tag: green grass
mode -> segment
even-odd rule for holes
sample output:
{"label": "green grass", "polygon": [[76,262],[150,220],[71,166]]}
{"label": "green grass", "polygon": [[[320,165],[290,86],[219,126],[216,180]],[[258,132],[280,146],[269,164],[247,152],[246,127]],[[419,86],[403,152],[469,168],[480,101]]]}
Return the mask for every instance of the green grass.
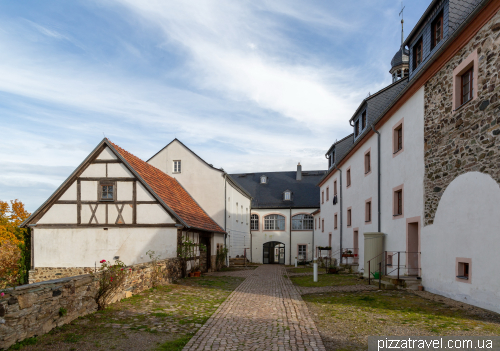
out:
{"label": "green grass", "polygon": [[318,276],[318,282],[313,282],[313,276],[296,276],[290,277],[291,280],[295,285],[303,287],[316,287],[335,286],[358,285],[367,285],[367,280],[358,278],[358,275],[344,274],[322,274]]}
{"label": "green grass", "polygon": [[81,339],[83,338],[83,335],[78,335],[73,333],[69,333],[65,335],[64,342],[69,343],[76,343]]}
{"label": "green grass", "polygon": [[315,304],[320,307],[325,319],[344,324],[357,324],[359,332],[363,329],[369,330],[370,335],[378,335],[377,331],[383,333],[381,322],[384,326],[397,325],[403,325],[419,329],[428,332],[438,334],[450,334],[476,329],[495,335],[500,335],[500,315],[497,321],[472,315],[468,315],[466,311],[458,309],[454,309],[443,303],[431,301],[405,292],[379,293],[374,292],[342,294],[335,293],[324,295],[303,295],[304,300]]}
{"label": "green grass", "polygon": [[183,347],[187,344],[194,334],[192,332],[191,334],[187,334],[175,340],[166,342],[161,345],[156,349],[159,351],[182,351]]}
{"label": "green grass", "polygon": [[301,268],[294,268],[287,270],[291,273],[313,273],[313,268],[311,267],[303,267]]}
{"label": "green grass", "polygon": [[23,348],[25,346],[31,345],[35,345],[37,342],[37,338],[35,337],[31,337],[33,338],[29,338],[15,344],[11,346],[8,350],[19,350]]}

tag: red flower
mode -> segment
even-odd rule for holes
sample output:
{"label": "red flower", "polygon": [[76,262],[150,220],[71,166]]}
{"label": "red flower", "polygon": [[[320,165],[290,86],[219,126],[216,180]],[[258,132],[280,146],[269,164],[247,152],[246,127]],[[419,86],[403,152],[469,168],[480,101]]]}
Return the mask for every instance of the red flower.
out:
{"label": "red flower", "polygon": [[106,262],[106,260],[101,260],[100,262],[101,264]]}
{"label": "red flower", "polygon": [[132,269],[128,269],[131,271],[132,271]]}
{"label": "red flower", "polygon": [[123,271],[123,268],[121,268],[121,271]]}

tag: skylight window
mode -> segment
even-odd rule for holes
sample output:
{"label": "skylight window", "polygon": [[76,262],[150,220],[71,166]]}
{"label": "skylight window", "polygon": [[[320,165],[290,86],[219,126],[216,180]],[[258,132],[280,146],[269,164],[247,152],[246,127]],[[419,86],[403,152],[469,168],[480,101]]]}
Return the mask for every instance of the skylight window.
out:
{"label": "skylight window", "polygon": [[284,192],[284,200],[286,201],[290,201],[291,199],[291,191],[288,190]]}
{"label": "skylight window", "polygon": [[267,182],[267,177],[265,176],[261,176],[260,179],[260,183],[262,184],[266,184]]}

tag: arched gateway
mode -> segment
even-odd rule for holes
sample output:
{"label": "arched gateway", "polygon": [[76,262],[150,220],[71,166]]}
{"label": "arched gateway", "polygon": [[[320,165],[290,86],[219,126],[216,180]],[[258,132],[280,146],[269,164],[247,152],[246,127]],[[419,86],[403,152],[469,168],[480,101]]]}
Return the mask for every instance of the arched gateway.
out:
{"label": "arched gateway", "polygon": [[263,244],[263,264],[285,264],[285,244],[275,241],[271,241],[273,242],[268,242]]}

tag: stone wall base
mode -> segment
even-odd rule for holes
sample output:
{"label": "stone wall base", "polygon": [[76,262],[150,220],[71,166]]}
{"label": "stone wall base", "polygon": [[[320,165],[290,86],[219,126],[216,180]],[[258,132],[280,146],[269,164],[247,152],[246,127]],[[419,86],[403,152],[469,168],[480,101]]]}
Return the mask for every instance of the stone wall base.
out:
{"label": "stone wall base", "polygon": [[37,283],[49,280],[71,277],[92,273],[95,271],[95,267],[38,267],[29,271],[29,284]]}
{"label": "stone wall base", "polygon": [[[99,288],[98,276],[87,274],[93,272],[95,268],[45,268],[41,267],[30,271],[30,280],[39,281],[13,288],[0,290],[4,295],[0,295],[0,349],[6,349],[15,343],[31,337],[45,334],[54,328],[66,324],[79,317],[97,311],[97,304],[95,299]],[[115,302],[150,288],[154,285],[166,285],[181,277],[182,267],[180,258],[172,258],[160,261],[155,265],[151,262],[127,267],[128,275],[126,281],[111,302]],[[69,277],[62,276],[82,272],[86,274]],[[41,281],[54,276],[61,278],[57,279]],[[63,315],[59,313],[62,307],[67,313]],[[155,270],[159,273],[154,275]],[[157,276],[154,281],[153,276]]]}

